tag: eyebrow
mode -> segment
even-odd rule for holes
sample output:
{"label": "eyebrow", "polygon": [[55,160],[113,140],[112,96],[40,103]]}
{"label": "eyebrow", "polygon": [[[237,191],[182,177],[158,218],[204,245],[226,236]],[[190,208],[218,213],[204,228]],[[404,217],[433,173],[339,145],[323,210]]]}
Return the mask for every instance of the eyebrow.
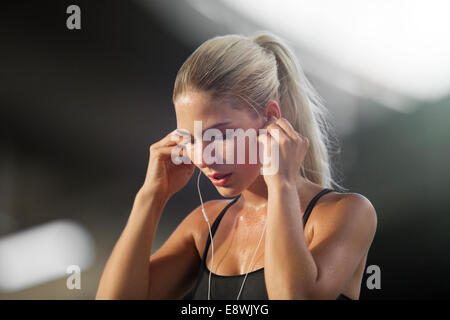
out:
{"label": "eyebrow", "polygon": [[[203,130],[202,132],[202,136],[206,130],[219,127],[222,126],[232,123],[232,120],[230,120],[226,121],[217,123],[212,126],[208,128]],[[189,133],[190,137],[193,138],[194,138],[192,134]],[[180,129],[177,130],[182,130],[184,133],[184,130]]]}

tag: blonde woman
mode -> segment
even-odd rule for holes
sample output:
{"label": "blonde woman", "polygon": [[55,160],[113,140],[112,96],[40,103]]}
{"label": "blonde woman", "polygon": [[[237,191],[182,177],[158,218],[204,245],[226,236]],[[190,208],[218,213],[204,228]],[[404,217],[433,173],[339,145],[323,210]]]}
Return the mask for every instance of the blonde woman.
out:
{"label": "blonde woman", "polygon": [[[278,145],[278,170],[273,174],[261,174],[261,161],[249,163],[247,146],[244,163],[211,163],[186,153],[192,163],[175,164],[172,155],[175,147],[180,145],[173,132],[150,146],[149,162],[145,182],[137,193],[129,219],[107,262],[98,287],[96,299],[358,299],[367,256],[375,234],[377,223],[376,213],[370,201],[361,194],[338,192],[331,185],[339,186],[332,178],[330,159],[330,142],[324,107],[320,98],[305,76],[286,41],[268,31],[251,36],[229,35],[215,37],[203,43],[183,64],[176,77],[173,96],[178,129],[183,129],[191,135],[192,143],[204,150],[212,142],[193,136],[195,121],[200,121],[204,129],[218,129],[228,139],[226,129],[265,129],[267,133],[257,137],[263,146]],[[188,182],[196,167],[210,179],[224,199],[208,201],[190,212],[159,250],[150,256],[155,232],[162,212],[168,200]],[[222,156],[231,151],[225,143]]]}

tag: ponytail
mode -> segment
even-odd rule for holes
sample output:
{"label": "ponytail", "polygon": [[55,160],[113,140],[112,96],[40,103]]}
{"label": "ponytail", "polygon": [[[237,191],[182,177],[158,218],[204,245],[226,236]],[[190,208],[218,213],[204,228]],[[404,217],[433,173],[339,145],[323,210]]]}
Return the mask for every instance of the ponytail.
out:
{"label": "ponytail", "polygon": [[237,97],[245,106],[250,107],[259,114],[270,100],[278,101],[282,116],[287,119],[300,134],[308,138],[310,146],[299,173],[305,178],[326,188],[344,189],[332,178],[332,167],[330,161],[330,156],[333,151],[330,126],[326,120],[329,115],[321,97],[307,79],[287,41],[265,30],[250,37],[239,35],[218,36],[204,42],[185,62],[178,73],[175,83],[173,101],[181,94],[192,88],[209,92],[218,98],[223,97]]}

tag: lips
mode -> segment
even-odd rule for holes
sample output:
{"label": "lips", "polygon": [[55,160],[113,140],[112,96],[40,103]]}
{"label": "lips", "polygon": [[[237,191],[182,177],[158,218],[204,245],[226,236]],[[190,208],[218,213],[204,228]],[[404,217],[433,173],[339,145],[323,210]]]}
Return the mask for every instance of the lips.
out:
{"label": "lips", "polygon": [[208,176],[211,178],[216,179],[220,179],[226,176],[228,176],[232,174],[230,173],[216,173]]}
{"label": "lips", "polygon": [[216,173],[208,175],[214,185],[218,186],[222,186],[229,182],[230,179],[232,175],[232,173]]}

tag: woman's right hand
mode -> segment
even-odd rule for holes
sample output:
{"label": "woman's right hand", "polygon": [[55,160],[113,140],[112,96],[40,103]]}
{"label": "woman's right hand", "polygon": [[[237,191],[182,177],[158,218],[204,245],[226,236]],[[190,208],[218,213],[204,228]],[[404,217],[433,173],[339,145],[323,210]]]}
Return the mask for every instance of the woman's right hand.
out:
{"label": "woman's right hand", "polygon": [[[181,135],[174,133],[177,131],[175,130],[159,141],[151,145],[149,151],[150,153],[148,166],[145,180],[140,192],[156,194],[163,197],[167,200],[174,194],[184,187],[194,172],[195,166],[191,163],[186,164],[182,163],[177,166],[172,160],[172,151],[182,139]],[[177,139],[172,138],[177,136]]]}

